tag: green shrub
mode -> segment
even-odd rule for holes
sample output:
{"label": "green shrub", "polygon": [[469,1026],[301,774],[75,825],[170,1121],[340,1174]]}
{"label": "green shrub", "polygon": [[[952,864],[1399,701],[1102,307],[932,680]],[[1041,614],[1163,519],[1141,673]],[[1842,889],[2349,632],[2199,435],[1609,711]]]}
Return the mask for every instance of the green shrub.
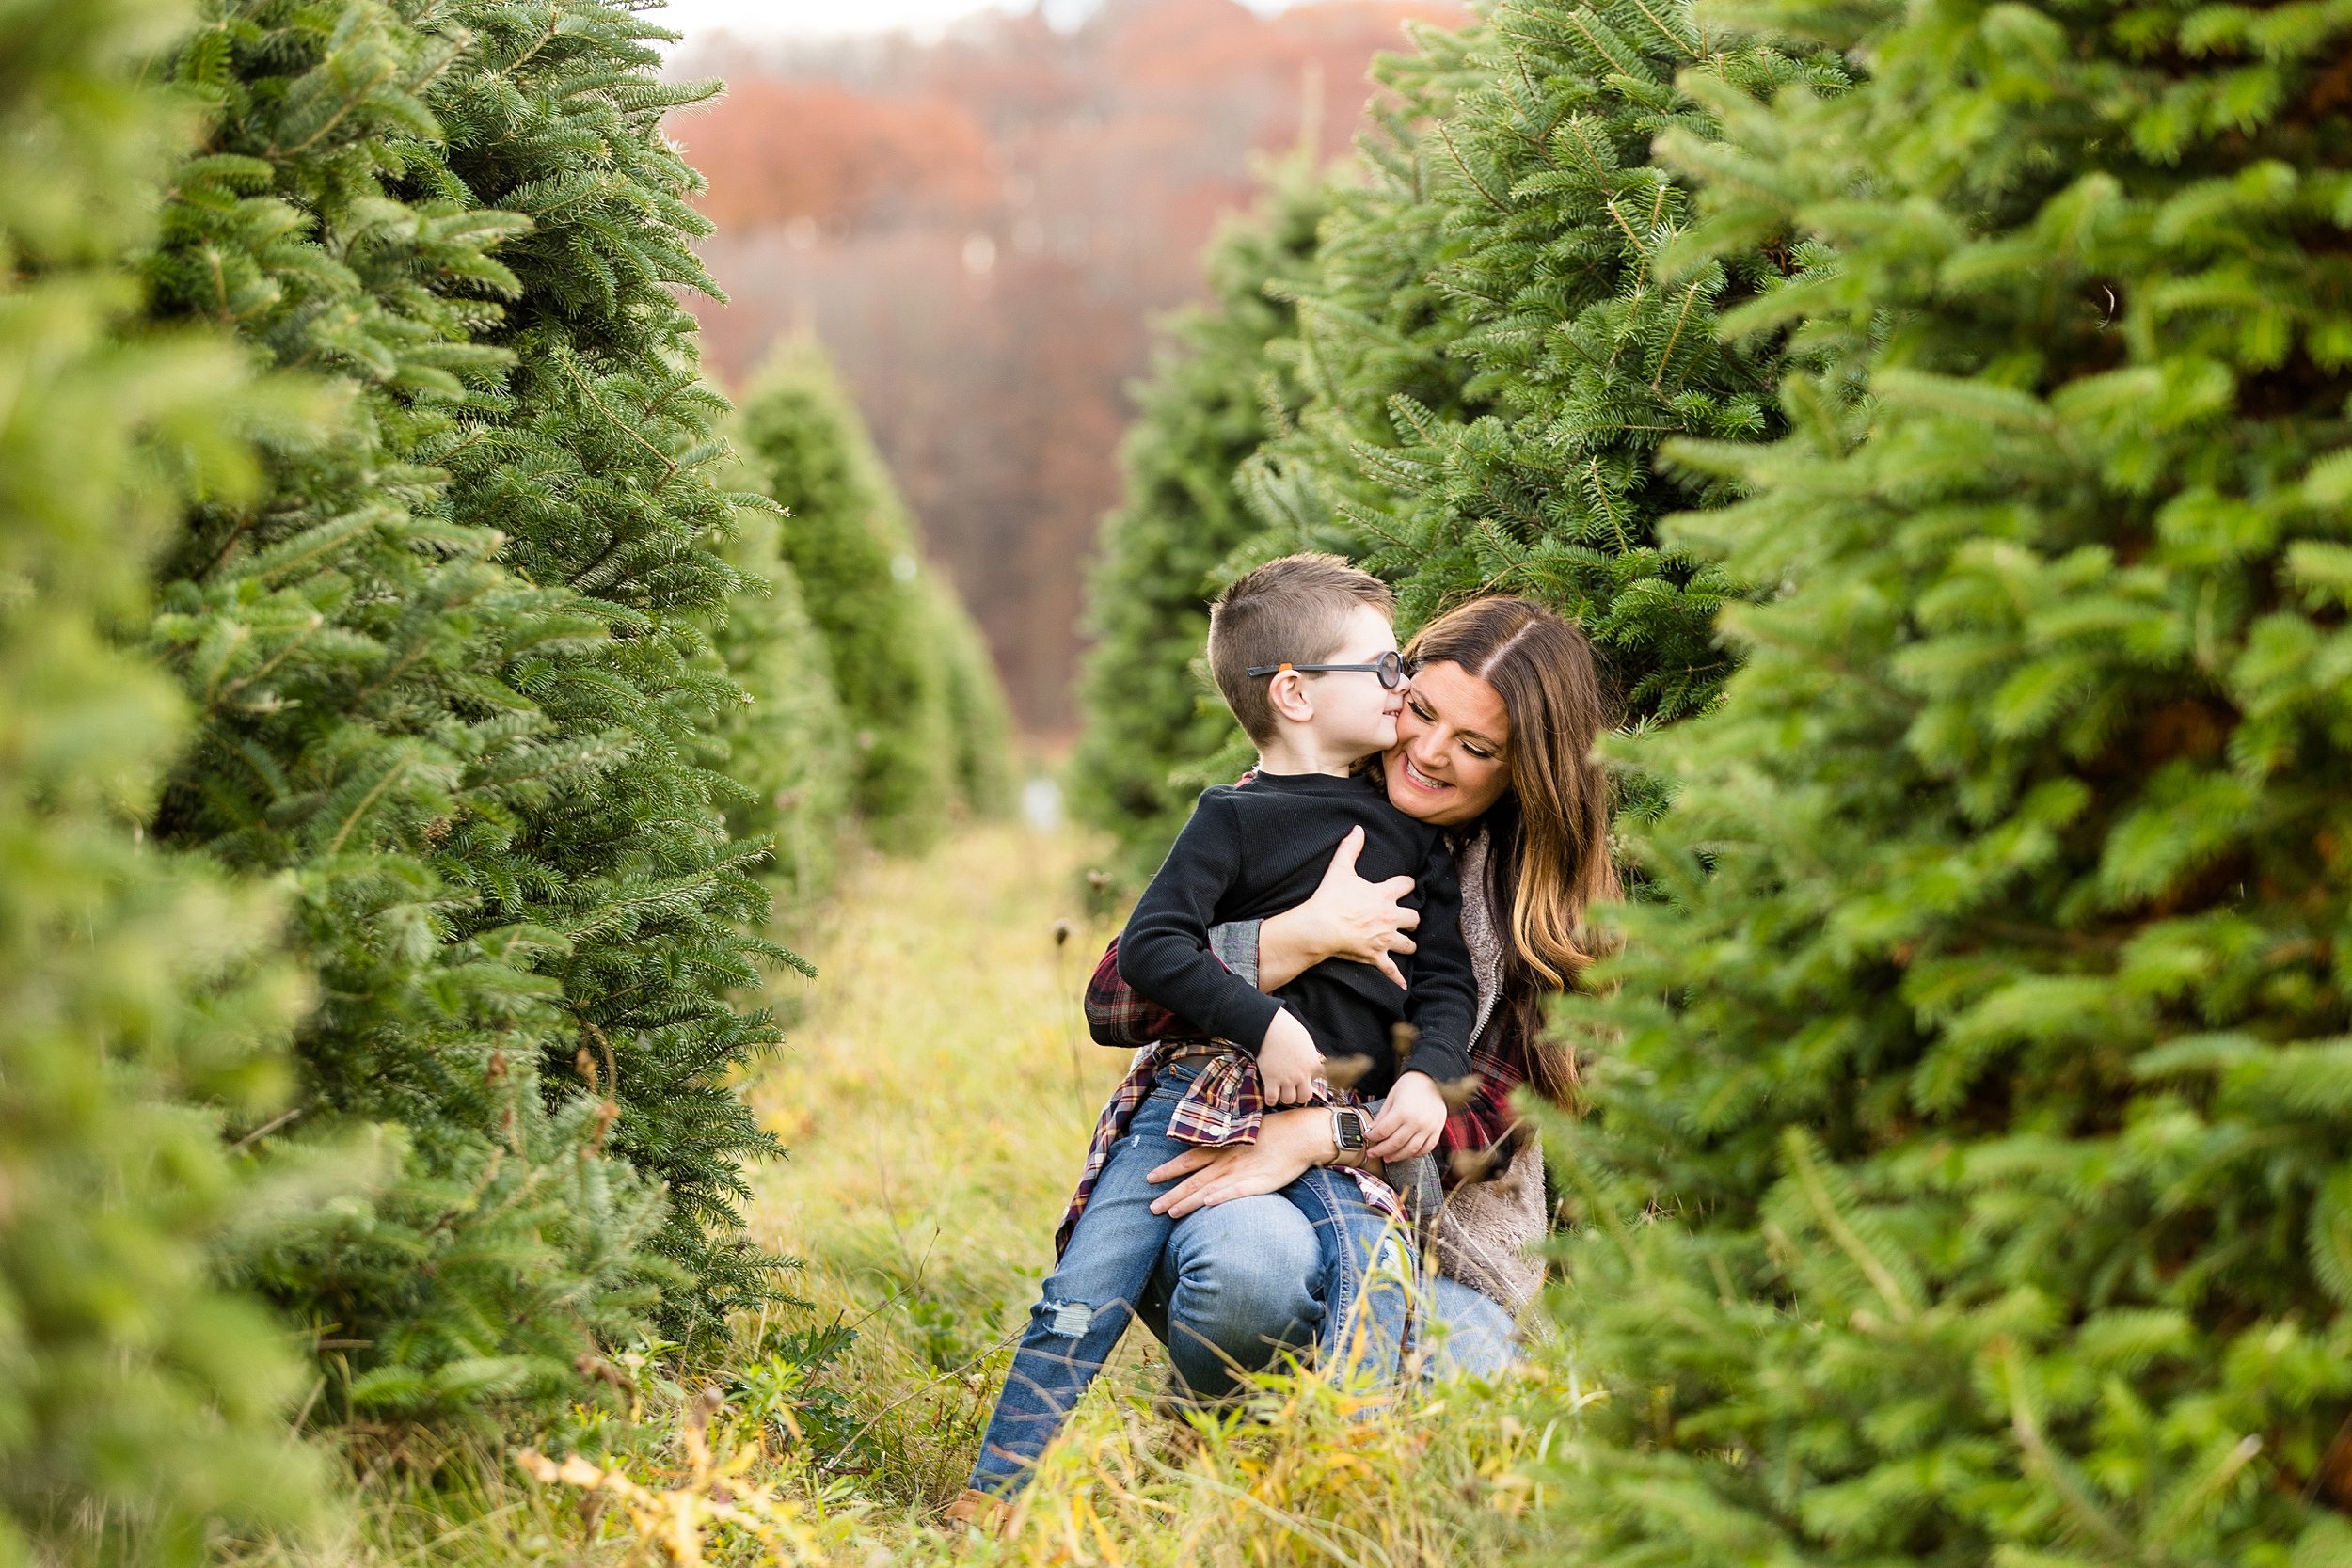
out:
{"label": "green shrub", "polygon": [[968,810],[980,816],[994,816],[1009,809],[1014,792],[1014,736],[1009,703],[980,628],[943,576],[925,571],[926,617],[945,681],[945,698],[953,751],[953,783],[958,798]]}
{"label": "green shrub", "polygon": [[1575,1459],[1575,1502],[1602,1563],[2323,1562],[2345,1558],[2343,1421],[2352,1403],[2352,1170],[2344,1069],[2352,755],[2345,398],[2352,386],[2344,17],[2313,5],[2191,10],[2128,0],[2059,8],[1945,0],[1928,7],[1754,8],[1740,23],[1808,29],[1868,64],[1868,84],[1842,99],[1790,93],[1768,112],[1698,81],[1727,138],[1670,137],[1671,162],[1706,179],[1713,230],[1692,254],[1781,228],[1836,248],[1836,267],[1724,319],[1728,333],[1796,331],[1825,363],[1781,388],[1790,434],[1766,448],[1696,444],[1669,452],[1686,473],[1740,483],[1752,499],[1677,521],[1666,537],[1783,592],[1728,621],[1747,661],[1720,710],[1629,752],[1677,781],[1676,808],[1633,847],[1669,902],[1625,911],[1629,944],[1593,1013],[1595,1119],[1563,1131],[1582,1217],[1563,1312],[1580,1364],[1610,1388]]}
{"label": "green shrub", "polygon": [[138,293],[117,261],[150,228],[159,180],[184,145],[184,117],[139,71],[186,21],[174,5],[62,0],[0,14],[0,1563],[203,1563],[219,1530],[296,1526],[317,1502],[321,1467],[285,1431],[301,1368],[258,1305],[220,1289],[208,1252],[255,1196],[221,1143],[223,1121],[242,1134],[269,1117],[286,1088],[279,1046],[304,998],[296,974],[266,956],[279,916],[276,897],[157,850],[135,827],[188,721],[171,683],[108,640],[144,611],[146,567],[188,489],[236,499],[257,488],[239,426],[325,414],[256,390],[234,352],[202,335],[137,336],[129,316]]}
{"label": "green shrub", "polygon": [[[727,808],[730,826],[738,839],[768,838],[776,845],[771,871],[793,908],[804,908],[831,888],[839,844],[850,822],[854,761],[825,642],[806,607],[797,577],[782,556],[778,536],[789,521],[771,512],[745,510],[723,553],[747,582],[728,602],[713,635],[716,648],[743,700],[717,714],[710,733],[723,750],[719,768],[745,795]],[[746,488],[756,485],[755,475],[744,474]]]}
{"label": "green shrub", "polygon": [[730,837],[701,727],[739,697],[713,659],[703,620],[740,580],[711,547],[731,527],[735,500],[714,483],[719,401],[694,379],[692,325],[669,288],[708,285],[684,247],[704,227],[684,201],[695,180],[658,130],[661,112],[700,93],[655,82],[657,31],[607,0],[521,8],[477,0],[410,13],[355,1],[219,0],[176,56],[179,78],[215,108],[208,143],[177,174],[152,273],[160,309],[231,325],[262,359],[336,378],[354,390],[354,418],[328,439],[278,443],[262,496],[199,508],[170,556],[155,639],[198,702],[202,723],[157,818],[159,837],[290,886],[297,947],[321,976],[322,1003],[299,1036],[303,1114],[277,1142],[315,1142],[389,1123],[404,1168],[371,1204],[326,1207],[266,1237],[243,1265],[319,1337],[338,1386],[324,1410],[379,1418],[437,1416],[578,1390],[581,1353],[659,1323],[675,1339],[716,1333],[727,1308],[769,1294],[775,1262],[740,1235],[741,1162],[773,1149],[732,1088],[735,1069],[775,1037],[768,1018],[731,1002],[779,952],[747,932],[767,913],[758,847]]}
{"label": "green shrub", "polygon": [[779,533],[782,554],[801,584],[803,601],[823,638],[856,758],[855,803],[870,832],[887,847],[914,847],[937,833],[960,798],[976,804],[1002,789],[1004,702],[995,675],[958,610],[943,613],[944,591],[927,587],[913,528],[859,415],[815,343],[800,340],[784,346],[754,380],[742,402],[742,440],[748,456],[764,473],[771,496],[790,513]]}
{"label": "green shrub", "polygon": [[1295,329],[1294,312],[1267,288],[1302,278],[1314,253],[1316,226],[1330,203],[1327,190],[1301,160],[1275,168],[1253,214],[1221,230],[1204,259],[1212,302],[1172,318],[1139,414],[1121,448],[1124,499],[1104,519],[1089,591],[1088,631],[1094,641],[1085,661],[1079,692],[1087,724],[1070,764],[1075,815],[1121,837],[1134,871],[1148,873],[1182,826],[1196,793],[1176,781],[1177,769],[1216,754],[1238,737],[1238,726],[1200,673],[1215,568],[1260,530],[1235,487],[1235,471],[1299,402],[1291,379],[1268,357],[1267,345]]}

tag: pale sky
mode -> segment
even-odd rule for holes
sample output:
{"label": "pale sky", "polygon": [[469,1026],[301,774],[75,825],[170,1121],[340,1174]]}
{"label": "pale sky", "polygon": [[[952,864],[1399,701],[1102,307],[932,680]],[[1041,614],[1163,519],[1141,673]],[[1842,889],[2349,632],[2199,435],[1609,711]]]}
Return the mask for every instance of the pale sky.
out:
{"label": "pale sky", "polygon": [[[653,14],[656,21],[686,35],[688,43],[721,30],[747,39],[820,36],[908,29],[933,36],[955,19],[985,9],[1021,12],[1040,8],[1056,22],[1073,24],[1092,8],[1097,0],[669,0],[665,9]],[[1261,11],[1279,11],[1295,0],[1243,0]]]}

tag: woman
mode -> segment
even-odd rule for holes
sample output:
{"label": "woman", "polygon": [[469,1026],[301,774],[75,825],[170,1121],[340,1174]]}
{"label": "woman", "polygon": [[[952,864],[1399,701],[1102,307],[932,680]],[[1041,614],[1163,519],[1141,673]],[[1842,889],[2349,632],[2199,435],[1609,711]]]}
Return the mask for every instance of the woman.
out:
{"label": "woman", "polygon": [[[1518,1082],[1558,1102],[1574,1087],[1573,1056],[1541,1038],[1543,1005],[1588,962],[1583,912],[1618,887],[1607,848],[1607,783],[1590,754],[1607,716],[1588,645],[1575,627],[1529,600],[1495,596],[1458,607],[1426,627],[1405,651],[1412,680],[1394,748],[1380,760],[1390,800],[1407,815],[1454,830],[1467,938],[1480,969],[1481,1020],[1472,1053],[1482,1082],[1445,1129],[1448,1190],[1431,1230],[1439,1273],[1422,1306],[1437,1357],[1470,1371],[1497,1370],[1516,1351],[1515,1319],[1541,1282],[1541,1263],[1529,1254],[1548,1228],[1540,1157],[1511,1114],[1508,1097]],[[1151,1174],[1177,1183],[1154,1207],[1182,1217],[1140,1315],[1169,1347],[1177,1373],[1189,1392],[1213,1397],[1282,1350],[1335,1352],[1346,1310],[1360,1299],[1374,1318],[1386,1316],[1359,1248],[1334,1240],[1375,1236],[1387,1223],[1379,1198],[1326,1169],[1338,1155],[1324,1110],[1269,1111],[1253,1143],[1189,1151]],[[1353,875],[1353,843],[1343,846],[1316,895],[1282,916],[1215,933],[1220,957],[1268,991],[1327,958],[1369,962],[1396,975],[1391,955],[1414,950],[1405,879],[1375,886]],[[1089,997],[1089,1020],[1104,1044],[1138,1045],[1182,1037],[1183,1024],[1126,993],[1108,955]],[[1394,1323],[1374,1337],[1373,1354],[1394,1353]],[[1153,1052],[1143,1052],[1122,1093],[1152,1069]]]}

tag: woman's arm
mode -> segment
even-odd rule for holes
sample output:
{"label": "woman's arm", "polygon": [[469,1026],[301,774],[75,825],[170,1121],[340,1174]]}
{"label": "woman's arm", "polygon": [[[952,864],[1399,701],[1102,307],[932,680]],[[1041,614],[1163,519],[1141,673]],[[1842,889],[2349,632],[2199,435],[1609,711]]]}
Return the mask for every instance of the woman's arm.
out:
{"label": "woman's arm", "polygon": [[1154,1199],[1152,1212],[1180,1218],[1202,1207],[1212,1207],[1238,1197],[1277,1193],[1313,1166],[1331,1164],[1337,1155],[1327,1106],[1266,1112],[1256,1143],[1190,1149],[1149,1172],[1147,1180],[1154,1184],[1183,1177],[1177,1186]]}
{"label": "woman's arm", "polygon": [[1363,829],[1356,828],[1341,842],[1317,890],[1306,902],[1263,922],[1259,933],[1257,982],[1260,990],[1271,992],[1326,958],[1340,958],[1374,964],[1401,988],[1406,984],[1391,955],[1416,951],[1410,932],[1420,922],[1420,914],[1400,902],[1415,889],[1414,878],[1401,875],[1375,884],[1359,876],[1355,867],[1364,841]]}

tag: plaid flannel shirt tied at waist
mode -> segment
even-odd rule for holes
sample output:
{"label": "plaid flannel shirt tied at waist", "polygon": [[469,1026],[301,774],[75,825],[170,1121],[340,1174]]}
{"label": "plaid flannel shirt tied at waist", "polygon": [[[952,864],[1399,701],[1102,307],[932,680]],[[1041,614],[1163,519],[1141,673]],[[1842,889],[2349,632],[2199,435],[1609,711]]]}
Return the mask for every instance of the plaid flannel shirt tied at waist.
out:
{"label": "plaid flannel shirt tied at waist", "polygon": [[[1172,1115],[1169,1137],[1209,1148],[1256,1142],[1264,1117],[1263,1096],[1255,1060],[1234,1047],[1206,1061]],[[1137,1049],[1128,1072],[1100,1115],[1079,1182],[1055,1235],[1057,1258],[1064,1250],[1106,1164],[1113,1146],[1125,1135],[1135,1116],[1152,1093],[1162,1069],[1181,1053],[1199,1050],[1204,1042],[1195,1039],[1158,1039]],[[1396,1196],[1385,1182],[1366,1170],[1349,1168],[1373,1210],[1395,1219],[1402,1215]],[[1351,1090],[1333,1090],[1319,1082],[1318,1105],[1360,1105],[1361,1100]],[[1152,1006],[1129,991],[1128,996],[1146,1008]]]}

